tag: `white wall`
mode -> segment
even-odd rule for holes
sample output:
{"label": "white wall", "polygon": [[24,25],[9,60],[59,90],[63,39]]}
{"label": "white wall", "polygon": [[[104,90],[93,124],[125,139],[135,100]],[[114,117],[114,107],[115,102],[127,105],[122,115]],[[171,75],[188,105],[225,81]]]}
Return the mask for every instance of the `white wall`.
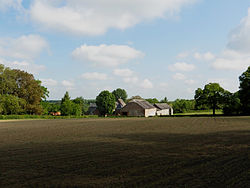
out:
{"label": "white wall", "polygon": [[153,109],[145,109],[145,117],[155,116],[156,114],[156,108],[151,108]]}

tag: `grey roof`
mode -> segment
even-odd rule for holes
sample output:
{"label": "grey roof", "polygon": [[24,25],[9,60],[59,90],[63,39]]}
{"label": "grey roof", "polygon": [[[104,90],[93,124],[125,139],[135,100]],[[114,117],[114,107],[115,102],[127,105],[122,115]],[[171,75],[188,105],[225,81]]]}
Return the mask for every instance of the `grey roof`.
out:
{"label": "grey roof", "polygon": [[156,103],[153,105],[157,108],[161,110],[166,109],[171,109],[172,107],[166,103]]}
{"label": "grey roof", "polygon": [[97,108],[97,107],[96,103],[90,103],[89,107],[92,108]]}
{"label": "grey roof", "polygon": [[132,103],[133,102],[137,104],[143,108],[144,109],[148,109],[157,108],[151,104],[147,101],[143,100],[133,99],[135,100],[132,100],[128,103]]}
{"label": "grey roof", "polygon": [[127,104],[122,100],[124,99],[118,99],[118,104],[119,102],[122,106],[123,107]]}

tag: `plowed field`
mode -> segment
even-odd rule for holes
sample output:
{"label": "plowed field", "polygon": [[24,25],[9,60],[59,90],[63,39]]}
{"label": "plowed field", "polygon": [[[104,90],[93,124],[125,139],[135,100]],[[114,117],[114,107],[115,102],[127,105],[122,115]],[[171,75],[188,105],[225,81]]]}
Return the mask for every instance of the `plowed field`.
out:
{"label": "plowed field", "polygon": [[106,119],[46,120],[24,121],[0,121],[0,187],[249,187],[250,183],[250,117],[230,117],[204,118],[185,117],[181,118],[134,118]]}

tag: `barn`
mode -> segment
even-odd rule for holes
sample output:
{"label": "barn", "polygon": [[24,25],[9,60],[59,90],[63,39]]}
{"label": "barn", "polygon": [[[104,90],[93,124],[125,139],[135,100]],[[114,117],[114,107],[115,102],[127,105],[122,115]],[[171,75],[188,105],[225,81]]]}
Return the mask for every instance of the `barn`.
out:
{"label": "barn", "polygon": [[160,116],[173,115],[173,108],[169,105],[166,103],[155,103],[154,106],[155,106],[157,110],[156,111],[157,116]]}
{"label": "barn", "polygon": [[144,117],[155,116],[156,114],[156,107],[151,104],[148,102],[144,100],[139,99],[135,99],[131,101],[126,105],[126,106],[121,109],[121,114],[125,116],[128,116],[133,117],[131,116],[138,117]]}

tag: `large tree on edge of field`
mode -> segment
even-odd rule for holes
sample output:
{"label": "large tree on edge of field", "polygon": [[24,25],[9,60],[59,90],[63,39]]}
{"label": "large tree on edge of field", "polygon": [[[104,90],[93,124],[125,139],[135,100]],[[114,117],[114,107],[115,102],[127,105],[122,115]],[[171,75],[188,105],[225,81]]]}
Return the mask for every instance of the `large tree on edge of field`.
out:
{"label": "large tree on edge of field", "polygon": [[26,101],[25,109],[26,113],[33,114],[40,114],[42,113],[41,100],[46,98],[47,95],[48,97],[48,92],[47,88],[46,88],[41,85],[41,81],[35,80],[34,76],[32,74],[16,69],[11,69],[7,67],[4,67],[4,65],[0,65],[0,94],[3,95],[12,95],[17,97]]}
{"label": "large tree on edge of field", "polygon": [[204,89],[198,88],[195,92],[195,96],[196,106],[205,105],[206,105],[210,108],[213,109],[213,115],[215,115],[215,110],[221,107],[219,106],[222,105],[224,101],[224,95],[226,91],[217,83],[210,83],[206,85],[205,85]]}
{"label": "large tree on edge of field", "polygon": [[125,102],[126,102],[128,96],[126,91],[123,89],[119,88],[115,90],[111,93],[115,96],[115,98],[116,100],[121,99]]}
{"label": "large tree on edge of field", "polygon": [[96,98],[96,101],[97,107],[101,115],[108,115],[112,114],[114,109],[115,109],[115,96],[111,93],[109,91],[105,90],[106,91],[102,91]]}
{"label": "large tree on edge of field", "polygon": [[240,83],[239,96],[240,100],[242,104],[242,110],[244,114],[250,114],[250,65],[247,70],[244,72],[242,74],[239,78]]}

